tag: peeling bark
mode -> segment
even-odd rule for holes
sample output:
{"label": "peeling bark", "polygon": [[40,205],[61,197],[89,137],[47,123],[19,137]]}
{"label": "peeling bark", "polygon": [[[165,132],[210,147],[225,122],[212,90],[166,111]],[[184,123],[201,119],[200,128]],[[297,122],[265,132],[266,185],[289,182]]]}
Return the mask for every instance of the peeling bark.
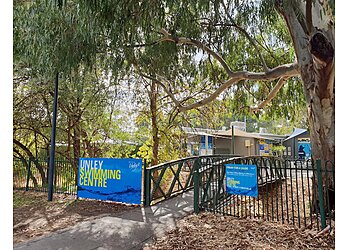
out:
{"label": "peeling bark", "polygon": [[333,23],[329,21],[332,18],[323,18],[323,23],[315,17],[318,17],[314,12],[327,6],[322,6],[317,2],[312,4],[308,1],[308,6],[304,7],[306,14],[305,26],[308,26],[311,33],[305,33],[299,20],[297,19],[296,10],[299,6],[293,6],[292,4],[278,5],[278,10],[285,20],[291,35],[300,70],[301,78],[303,82],[305,95],[308,108],[308,118],[310,126],[310,133],[312,148],[312,154],[314,159],[329,160],[334,162],[335,158],[335,139],[334,135],[335,119],[335,95],[334,91],[335,85],[334,71],[335,73],[334,52],[334,28]]}
{"label": "peeling bark", "polygon": [[[331,165],[325,162],[330,161],[335,164],[335,89],[334,34],[334,27],[332,19],[328,16],[321,18],[317,15],[320,9],[325,8],[325,12],[329,14],[327,7],[327,1],[319,2],[307,1],[305,9],[306,13],[306,23],[300,23],[296,16],[296,8],[301,7],[288,4],[282,5],[279,3],[278,10],[285,20],[292,37],[294,47],[300,69],[301,78],[303,82],[305,97],[307,104],[311,143],[312,155],[313,160],[321,159],[321,168],[325,170],[332,170]],[[335,182],[334,175],[322,172],[322,183],[319,184],[315,174],[313,177],[313,211],[319,211],[318,203],[320,199],[318,196],[318,186],[322,185],[324,196],[325,211],[332,211],[334,207]],[[308,26],[308,32],[303,32],[303,26]],[[304,2],[300,1],[302,9]]]}

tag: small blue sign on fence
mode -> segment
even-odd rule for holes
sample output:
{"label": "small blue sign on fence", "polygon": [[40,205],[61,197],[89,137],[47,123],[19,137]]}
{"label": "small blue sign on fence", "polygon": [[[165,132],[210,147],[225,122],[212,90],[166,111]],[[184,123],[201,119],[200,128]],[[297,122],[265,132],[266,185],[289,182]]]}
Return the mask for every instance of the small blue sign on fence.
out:
{"label": "small blue sign on fence", "polygon": [[142,163],[142,159],[123,159],[101,158],[80,158],[79,162],[78,177],[78,188],[77,197],[101,200],[107,200],[132,204],[141,204]]}
{"label": "small blue sign on fence", "polygon": [[242,195],[249,196],[257,198],[258,196],[257,170],[256,165],[232,164],[226,164],[226,192],[230,194]]}

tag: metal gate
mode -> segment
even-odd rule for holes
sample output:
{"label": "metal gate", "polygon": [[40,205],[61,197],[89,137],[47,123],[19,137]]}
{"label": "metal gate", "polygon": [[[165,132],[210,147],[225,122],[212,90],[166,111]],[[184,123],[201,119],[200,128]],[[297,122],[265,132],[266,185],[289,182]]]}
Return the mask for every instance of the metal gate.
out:
{"label": "metal gate", "polygon": [[[228,157],[212,156],[198,159],[194,173],[194,208],[195,212],[204,211],[208,211],[225,215],[229,215],[246,218],[257,218],[272,221],[277,221],[295,225],[299,227],[310,227],[325,228],[326,224],[330,225],[334,224],[334,183],[330,183],[329,179],[335,180],[334,164],[327,162],[322,166],[319,160],[316,165],[310,161],[294,161],[273,157]],[[257,167],[258,187],[258,198],[229,194],[226,191],[226,169],[225,165],[230,163],[256,165]],[[316,182],[324,184],[316,186]]]}

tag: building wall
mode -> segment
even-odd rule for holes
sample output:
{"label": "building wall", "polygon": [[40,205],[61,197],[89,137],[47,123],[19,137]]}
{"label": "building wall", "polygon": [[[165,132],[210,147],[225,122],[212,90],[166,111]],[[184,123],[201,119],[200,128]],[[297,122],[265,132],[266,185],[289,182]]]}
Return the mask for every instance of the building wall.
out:
{"label": "building wall", "polygon": [[209,140],[209,136],[204,136],[204,138],[203,139],[202,135],[192,135],[187,138],[187,151],[189,154],[190,155],[212,155],[213,153],[213,139]]}
{"label": "building wall", "polygon": [[[243,156],[250,156],[257,155],[256,152],[256,139],[252,138],[242,137],[235,137],[235,154],[237,154]],[[246,147],[246,141],[249,141],[250,146],[248,147]]]}
{"label": "building wall", "polygon": [[[244,156],[248,156],[257,155],[258,146],[257,143],[257,139],[253,138],[243,137],[236,137],[234,138],[235,150],[235,154],[237,155]],[[214,154],[230,154],[231,150],[231,138],[215,138],[214,141]],[[249,140],[251,146],[248,149],[245,145],[246,140]]]}
{"label": "building wall", "polygon": [[231,139],[221,138],[214,138],[214,154],[230,154],[231,150]]}
{"label": "building wall", "polygon": [[309,132],[305,132],[301,134],[288,140],[283,142],[283,144],[286,148],[287,154],[285,154],[289,157],[296,158],[298,158],[298,139],[301,138],[310,138]]}

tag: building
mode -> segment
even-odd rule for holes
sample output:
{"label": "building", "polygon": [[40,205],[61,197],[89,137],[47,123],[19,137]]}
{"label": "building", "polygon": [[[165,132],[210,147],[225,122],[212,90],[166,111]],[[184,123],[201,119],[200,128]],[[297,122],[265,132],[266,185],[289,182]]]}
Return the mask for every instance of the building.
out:
{"label": "building", "polygon": [[281,136],[274,135],[270,134],[270,137],[266,136],[264,137],[257,133],[249,133],[241,130],[235,127],[234,130],[234,152],[232,148],[232,129],[226,130],[216,130],[196,128],[182,128],[186,134],[186,144],[188,155],[201,155],[224,154],[233,154],[241,156],[252,156],[257,155],[264,156],[273,155],[272,146],[276,144],[280,145]]}
{"label": "building", "polygon": [[[285,152],[285,156],[295,159],[300,158],[300,156],[304,154],[304,156],[307,159],[311,158],[311,151],[310,136],[309,132],[305,129],[298,128],[294,128],[294,129],[293,133],[289,135],[286,139],[283,140],[283,144],[286,148]],[[300,150],[300,153],[305,152],[302,154],[298,154]]]}
{"label": "building", "polygon": [[232,154],[243,156],[248,156],[259,155],[260,150],[260,146],[259,141],[265,139],[258,135],[251,133],[246,132],[239,129],[235,127],[234,130],[234,150],[232,150],[232,128],[228,130],[224,131],[219,131],[214,134],[214,154]]}
{"label": "building", "polygon": [[285,149],[284,155],[291,158],[298,158],[300,146],[304,150],[306,158],[310,158],[311,154],[310,139],[309,134],[306,129],[295,128],[292,134],[288,135],[279,135],[268,133],[265,131],[260,131],[260,133],[251,133],[243,131],[235,126],[234,129],[234,154],[232,147],[232,129],[226,130],[217,130],[197,128],[182,128],[186,134],[187,151],[189,155],[202,155],[225,154],[233,154],[241,156],[272,156],[277,154],[273,151],[273,146],[279,146],[283,145]]}

